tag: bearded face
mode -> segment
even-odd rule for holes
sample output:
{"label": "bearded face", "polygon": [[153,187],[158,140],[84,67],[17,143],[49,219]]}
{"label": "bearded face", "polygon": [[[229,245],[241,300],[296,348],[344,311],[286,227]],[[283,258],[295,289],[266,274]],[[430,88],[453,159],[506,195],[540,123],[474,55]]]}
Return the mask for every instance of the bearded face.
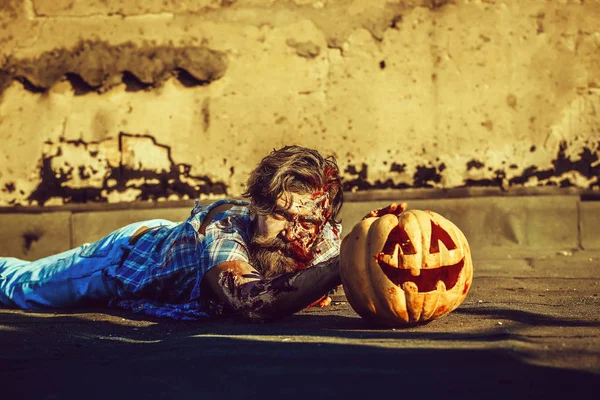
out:
{"label": "bearded face", "polygon": [[330,203],[328,193],[316,192],[299,194],[290,192],[286,192],[278,198],[275,211],[269,215],[256,215],[254,234],[250,244],[251,263],[266,277],[272,276],[305,268],[309,266],[315,255],[315,248],[322,233],[322,230],[330,215]]}

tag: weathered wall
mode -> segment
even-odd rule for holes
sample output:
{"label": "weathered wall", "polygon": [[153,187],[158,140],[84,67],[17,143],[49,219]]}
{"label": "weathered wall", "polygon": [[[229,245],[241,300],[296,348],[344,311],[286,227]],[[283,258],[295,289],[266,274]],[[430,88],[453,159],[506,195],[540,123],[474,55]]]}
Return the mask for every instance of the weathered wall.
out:
{"label": "weathered wall", "polygon": [[250,169],[271,149],[294,142],[338,157],[347,190],[421,187],[500,186],[506,188],[554,185],[596,190],[600,187],[600,1],[438,0],[287,0],[210,0],[182,2],[157,0],[0,0],[0,205],[53,205],[90,201],[122,202],[143,199],[182,199],[239,194]]}

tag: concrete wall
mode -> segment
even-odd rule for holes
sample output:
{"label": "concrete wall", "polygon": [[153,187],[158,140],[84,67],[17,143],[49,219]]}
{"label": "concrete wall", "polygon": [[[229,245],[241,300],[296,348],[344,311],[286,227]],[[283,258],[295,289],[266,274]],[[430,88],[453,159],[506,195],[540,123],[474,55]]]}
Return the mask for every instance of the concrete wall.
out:
{"label": "concrete wall", "polygon": [[[490,196],[475,198],[437,199],[415,199],[407,201],[410,209],[431,209],[449,219],[460,228],[468,239],[475,260],[502,260],[509,262],[518,258],[541,258],[557,255],[570,255],[583,249],[598,258],[600,247],[600,202],[586,202],[573,195],[552,196]],[[144,209],[98,210],[85,209],[54,212],[21,212],[0,214],[0,256],[10,256],[31,260],[64,251],[87,242],[91,242],[129,223],[156,218],[183,221],[189,216],[191,205],[174,207],[164,203],[164,207],[153,207]],[[369,210],[389,204],[386,200],[347,202],[342,211],[342,237],[348,234],[352,228]]]}
{"label": "concrete wall", "polygon": [[0,206],[106,202],[116,203],[140,200],[175,200],[239,195],[249,171],[270,149],[295,142],[336,156],[344,172],[345,187],[349,192],[380,188],[454,188],[464,186],[497,186],[507,190],[548,185],[594,191],[600,186],[600,1],[503,0],[287,0],[203,0],[199,1],[127,0],[2,0],[0,6]]}

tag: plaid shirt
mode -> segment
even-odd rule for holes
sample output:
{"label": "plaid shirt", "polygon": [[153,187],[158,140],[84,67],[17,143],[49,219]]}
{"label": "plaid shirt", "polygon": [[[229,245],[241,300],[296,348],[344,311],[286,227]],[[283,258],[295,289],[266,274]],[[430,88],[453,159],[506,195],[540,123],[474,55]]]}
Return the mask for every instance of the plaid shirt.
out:
{"label": "plaid shirt", "polygon": [[[201,300],[200,282],[205,274],[211,267],[227,261],[238,261],[249,262],[248,244],[250,239],[251,218],[247,202],[232,200],[221,200],[208,205],[199,205],[197,201],[189,218],[183,222],[159,227],[142,235],[133,247],[128,257],[117,271],[118,297],[112,300],[108,305],[150,315],[170,317],[174,319],[193,320],[209,316],[207,307]],[[326,261],[339,254],[341,225],[326,224],[322,237],[316,248],[316,256],[311,265]],[[230,209],[217,213],[210,224],[206,226],[204,235],[199,232],[204,219],[211,209],[225,203],[234,204]]]}

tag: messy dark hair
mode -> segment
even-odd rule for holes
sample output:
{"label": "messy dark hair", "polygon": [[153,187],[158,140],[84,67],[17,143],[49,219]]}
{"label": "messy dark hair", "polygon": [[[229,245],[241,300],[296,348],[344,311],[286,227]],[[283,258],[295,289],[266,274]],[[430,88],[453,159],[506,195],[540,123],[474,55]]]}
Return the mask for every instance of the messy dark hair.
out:
{"label": "messy dark hair", "polygon": [[284,192],[307,193],[322,190],[328,193],[331,203],[331,213],[330,222],[339,223],[337,217],[343,203],[343,194],[341,180],[337,163],[333,156],[324,158],[318,151],[298,146],[292,145],[273,151],[262,159],[258,166],[252,171],[248,180],[246,190],[242,195],[251,200],[251,208],[253,212],[265,215],[270,214],[276,209],[276,201]]}

